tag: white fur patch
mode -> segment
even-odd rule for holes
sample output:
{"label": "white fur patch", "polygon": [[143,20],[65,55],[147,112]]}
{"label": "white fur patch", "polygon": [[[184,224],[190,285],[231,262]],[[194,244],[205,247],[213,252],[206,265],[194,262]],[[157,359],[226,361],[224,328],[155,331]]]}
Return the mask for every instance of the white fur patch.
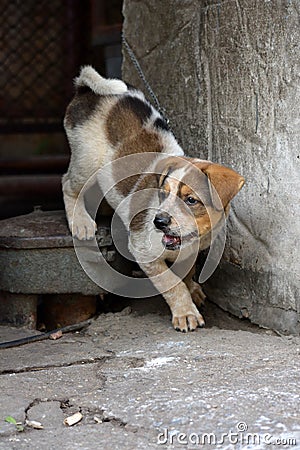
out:
{"label": "white fur patch", "polygon": [[[173,171],[172,172],[170,176],[170,178],[176,180],[177,182],[177,184],[182,180],[184,176],[188,171],[190,168],[191,167],[187,165],[185,166],[180,168]],[[169,184],[171,180],[168,177],[168,179]],[[176,196],[176,191],[175,194]]]}
{"label": "white fur patch", "polygon": [[75,78],[74,82],[76,87],[85,86],[89,87],[94,93],[101,95],[116,95],[125,93],[127,90],[127,86],[123,81],[116,79],[105,79],[100,75],[90,66],[84,66],[81,70],[79,77]]}
{"label": "white fur patch", "polygon": [[177,142],[172,132],[160,130],[160,134],[163,146],[163,152],[171,155],[178,156],[184,156],[184,154],[183,150]]}

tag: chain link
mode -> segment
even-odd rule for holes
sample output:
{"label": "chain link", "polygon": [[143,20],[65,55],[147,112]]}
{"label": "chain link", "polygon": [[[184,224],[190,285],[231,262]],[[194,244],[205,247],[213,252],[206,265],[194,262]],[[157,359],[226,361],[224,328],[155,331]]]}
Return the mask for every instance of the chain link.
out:
{"label": "chain link", "polygon": [[145,76],[141,67],[134,53],[125,37],[123,33],[122,34],[122,42],[139,76],[143,82],[148,92],[154,103],[156,108],[160,113],[162,115],[168,126],[170,125],[170,121],[166,115],[165,110],[161,107],[158,99],[151,87]]}

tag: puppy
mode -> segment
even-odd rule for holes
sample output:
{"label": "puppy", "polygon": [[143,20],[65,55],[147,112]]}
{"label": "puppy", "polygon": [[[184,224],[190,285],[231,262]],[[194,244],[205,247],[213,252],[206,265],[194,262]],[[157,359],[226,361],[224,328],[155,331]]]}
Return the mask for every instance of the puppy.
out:
{"label": "puppy", "polygon": [[[117,211],[129,232],[129,250],[158,291],[162,293],[170,308],[174,328],[183,332],[191,331],[204,325],[204,320],[197,308],[205,298],[200,285],[193,280],[195,259],[198,252],[209,246],[221,227],[223,218],[228,215],[230,202],[244,184],[244,178],[231,169],[211,162],[185,156],[183,151],[170,131],[163,117],[146,100],[143,94],[120,80],[103,79],[91,66],[85,66],[75,81],[76,94],[66,110],[64,125],[72,152],[68,172],[63,176],[62,184],[65,207],[69,227],[74,237],[80,240],[94,239],[97,225],[87,211],[83,196],[78,195],[87,182],[95,173],[99,184],[106,193],[106,200]],[[105,188],[112,182],[111,188]],[[170,270],[168,264],[173,262]]]}

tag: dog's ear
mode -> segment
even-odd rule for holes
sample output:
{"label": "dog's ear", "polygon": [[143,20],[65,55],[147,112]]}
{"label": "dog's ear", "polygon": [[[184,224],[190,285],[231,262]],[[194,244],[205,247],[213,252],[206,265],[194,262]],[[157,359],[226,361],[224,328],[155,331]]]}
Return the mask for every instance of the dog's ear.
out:
{"label": "dog's ear", "polygon": [[232,169],[217,164],[211,163],[203,163],[205,164],[200,164],[200,168],[204,174],[205,173],[208,178],[210,182],[210,194],[214,205],[217,209],[221,209],[222,206],[225,209],[228,204],[241,189],[245,182],[244,178]]}

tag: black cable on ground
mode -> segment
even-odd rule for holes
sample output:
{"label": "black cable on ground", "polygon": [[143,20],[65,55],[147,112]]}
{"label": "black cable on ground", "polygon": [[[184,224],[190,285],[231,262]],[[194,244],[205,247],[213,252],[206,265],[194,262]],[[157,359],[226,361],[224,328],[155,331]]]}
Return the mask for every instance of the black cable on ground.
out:
{"label": "black cable on ground", "polygon": [[30,336],[16,340],[8,341],[0,343],[0,349],[4,349],[19,346],[38,341],[44,340],[48,338],[53,334],[59,331],[63,333],[71,332],[73,331],[77,331],[88,326],[92,323],[93,319],[90,319],[79,323],[70,325],[50,331],[41,334]]}

